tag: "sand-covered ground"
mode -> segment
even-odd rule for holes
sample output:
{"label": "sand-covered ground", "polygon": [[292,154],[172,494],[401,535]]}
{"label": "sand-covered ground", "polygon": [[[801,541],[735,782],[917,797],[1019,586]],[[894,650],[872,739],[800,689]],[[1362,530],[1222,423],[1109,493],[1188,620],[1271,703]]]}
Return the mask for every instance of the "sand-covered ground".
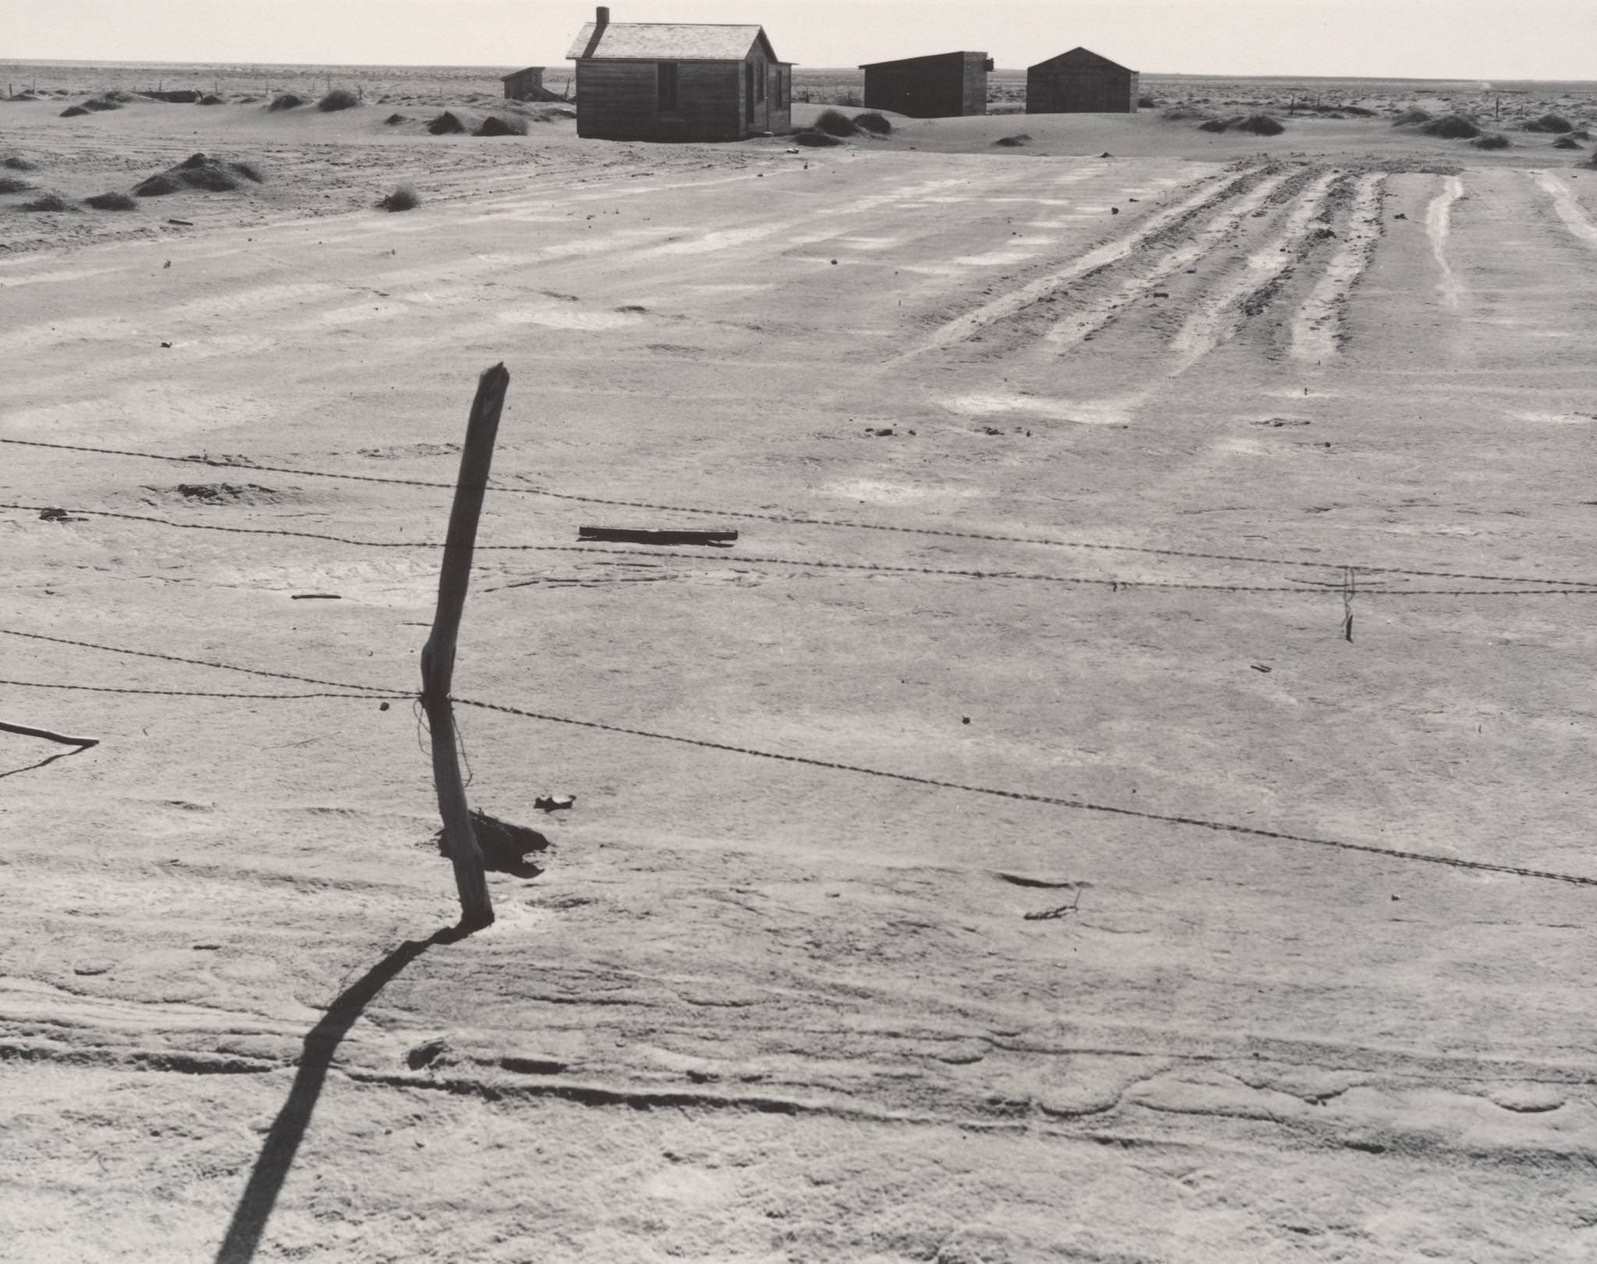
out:
{"label": "sand-covered ground", "polygon": [[[61,119],[62,98],[0,103],[0,161],[33,188],[0,197],[0,721],[98,740],[89,750],[0,733],[0,1257],[31,1261],[375,1260],[1582,1261],[1597,1249],[1594,973],[1593,443],[1597,436],[1597,172],[1538,132],[1491,152],[1391,125],[1422,93],[1400,85],[1360,116],[1292,118],[1280,137],[1211,132],[1153,109],[1133,118],[1004,117],[920,123],[817,151],[775,137],[727,147],[582,143],[557,107],[529,111],[526,136],[429,136],[432,116],[504,108],[465,96],[334,112],[149,103]],[[550,847],[491,879],[497,923],[458,943],[428,939],[456,915],[414,692],[467,407],[479,371],[502,359],[512,375],[454,682],[474,805],[545,834]],[[134,200],[131,212],[22,210],[36,196],[126,191],[199,152],[262,177]],[[736,528],[730,549],[578,544],[580,525]],[[1533,103],[1589,122],[1589,102],[1553,91]],[[403,182],[422,202],[402,215],[372,205]]]}

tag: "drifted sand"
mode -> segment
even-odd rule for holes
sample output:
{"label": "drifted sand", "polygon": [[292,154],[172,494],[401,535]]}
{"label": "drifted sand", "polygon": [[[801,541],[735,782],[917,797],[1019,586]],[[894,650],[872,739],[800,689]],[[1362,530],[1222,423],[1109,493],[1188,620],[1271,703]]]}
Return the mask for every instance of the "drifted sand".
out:
{"label": "drifted sand", "polygon": [[[433,138],[376,104],[338,114],[156,105],[59,120],[60,101],[0,104],[0,152],[36,160],[28,181],[71,197],[128,187],[197,151],[260,165],[260,186],[147,200],[134,213],[0,214],[0,437],[220,460],[224,467],[0,444],[6,630],[292,673],[329,687],[0,634],[0,720],[99,738],[86,753],[0,732],[0,1215],[15,1259],[95,1261],[264,1260],[1579,1260],[1593,1231],[1592,886],[1492,866],[1592,880],[1593,659],[1590,587],[1597,177],[1532,133],[1494,155],[1365,119],[1300,119],[1269,142],[1157,117],[901,122],[891,139],[797,154],[781,137],[725,147],[582,143],[559,116],[518,138]],[[477,372],[502,358],[513,377],[455,679],[458,695],[547,717],[460,708],[474,804],[549,835],[537,872],[492,877],[499,922],[462,943],[419,945],[455,913],[417,721],[408,700],[215,698],[28,688],[14,681],[194,693],[408,692],[415,684],[466,408]],[[574,548],[582,524],[737,527],[732,550]],[[371,208],[401,181],[424,199],[406,215]],[[782,762],[616,728],[849,766]],[[138,515],[41,521],[44,507]]]}

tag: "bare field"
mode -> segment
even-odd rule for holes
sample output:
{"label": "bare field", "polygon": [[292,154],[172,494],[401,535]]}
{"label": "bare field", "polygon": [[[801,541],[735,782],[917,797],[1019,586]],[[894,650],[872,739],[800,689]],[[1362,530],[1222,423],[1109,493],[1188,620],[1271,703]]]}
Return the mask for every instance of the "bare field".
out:
{"label": "bare field", "polygon": [[[0,1251],[24,1260],[1583,1260],[1591,1253],[1597,1130],[1587,931],[1597,897],[1591,452],[1597,404],[1588,337],[1597,296],[1597,175],[1535,134],[1495,154],[1363,117],[1295,119],[1280,138],[1211,135],[1159,116],[900,121],[890,138],[801,153],[780,137],[724,148],[581,143],[558,113],[516,138],[434,137],[367,107],[334,115],[134,102],[87,119],[41,101],[0,103],[0,150],[65,199],[132,185],[197,151],[260,167],[261,184],[140,199],[136,213],[25,212],[32,190],[0,197],[0,534],[8,561],[0,636],[0,720],[99,739],[85,752],[0,731]],[[552,847],[492,881],[499,921],[455,944],[427,940],[455,915],[413,693],[465,415],[477,371],[502,359],[513,374],[455,680],[474,805],[545,832]],[[736,527],[730,550],[578,545],[587,525]],[[400,179],[422,195],[404,215],[371,206]]]}

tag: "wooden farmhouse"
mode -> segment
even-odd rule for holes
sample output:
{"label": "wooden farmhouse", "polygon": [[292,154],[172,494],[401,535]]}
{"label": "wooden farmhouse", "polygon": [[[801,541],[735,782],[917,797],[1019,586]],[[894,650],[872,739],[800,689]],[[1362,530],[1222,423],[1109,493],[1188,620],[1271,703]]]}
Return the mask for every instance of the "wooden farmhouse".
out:
{"label": "wooden farmhouse", "polygon": [[1051,59],[1029,67],[1027,73],[1027,113],[1133,113],[1137,112],[1140,93],[1140,75],[1087,49],[1079,47]]}
{"label": "wooden farmhouse", "polygon": [[987,77],[994,64],[985,52],[958,51],[947,53],[864,64],[864,103],[867,108],[892,111],[916,118],[949,117],[987,113]]}
{"label": "wooden farmhouse", "polygon": [[579,136],[623,140],[676,141],[720,141],[791,130],[791,63],[781,62],[760,25],[647,23],[612,23],[607,7],[598,7],[595,21],[584,26],[567,54],[575,63]]}
{"label": "wooden farmhouse", "polygon": [[502,78],[505,99],[523,101],[540,99],[544,96],[543,81],[544,67],[526,67]]}

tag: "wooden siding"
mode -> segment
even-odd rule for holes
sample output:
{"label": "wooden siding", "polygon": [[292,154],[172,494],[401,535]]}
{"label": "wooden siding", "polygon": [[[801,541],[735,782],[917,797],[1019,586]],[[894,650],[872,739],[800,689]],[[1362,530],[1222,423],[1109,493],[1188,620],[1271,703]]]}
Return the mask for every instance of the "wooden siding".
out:
{"label": "wooden siding", "polygon": [[989,60],[984,52],[955,52],[866,65],[864,102],[867,108],[889,110],[912,117],[927,118],[985,114],[987,109],[987,76]]}
{"label": "wooden siding", "polygon": [[1026,113],[1137,113],[1140,93],[1140,76],[1135,72],[1108,64],[1068,66],[1047,63],[1028,69]]}
{"label": "wooden siding", "polygon": [[664,141],[728,141],[766,132],[790,130],[790,68],[767,59],[762,45],[756,44],[744,61],[677,61],[677,109],[663,113],[659,107],[659,62],[635,61],[578,60],[576,83],[579,136],[606,139]]}

